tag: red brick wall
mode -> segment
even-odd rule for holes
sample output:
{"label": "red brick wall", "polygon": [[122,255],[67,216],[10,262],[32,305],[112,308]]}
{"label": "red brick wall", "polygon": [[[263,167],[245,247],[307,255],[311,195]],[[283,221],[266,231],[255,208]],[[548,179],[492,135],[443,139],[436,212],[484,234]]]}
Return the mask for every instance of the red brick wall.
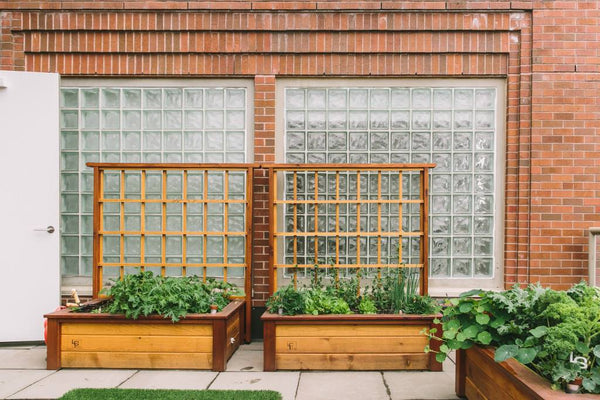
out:
{"label": "red brick wall", "polygon": [[[84,2],[51,0],[10,2],[0,1],[1,42],[0,67],[6,69],[58,72],[67,76],[244,77],[254,78],[255,162],[274,162],[275,114],[275,81],[277,77],[484,77],[501,77],[507,80],[505,259],[505,285],[517,282],[540,282],[562,288],[586,275],[587,261],[586,228],[600,224],[599,87],[598,31],[600,16],[597,1],[327,1],[277,2],[255,1],[106,1]],[[253,281],[256,305],[261,305],[268,289],[267,184],[264,172],[258,171],[255,182],[254,254]]]}

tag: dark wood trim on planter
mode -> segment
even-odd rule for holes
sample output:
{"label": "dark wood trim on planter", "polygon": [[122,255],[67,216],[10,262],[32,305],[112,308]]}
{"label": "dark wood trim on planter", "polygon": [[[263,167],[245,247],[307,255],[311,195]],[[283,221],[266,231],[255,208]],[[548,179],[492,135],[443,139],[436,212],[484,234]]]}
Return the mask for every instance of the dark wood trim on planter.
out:
{"label": "dark wood trim on planter", "polygon": [[563,391],[551,390],[551,383],[527,367],[513,359],[498,363],[494,361],[494,349],[474,346],[466,350],[458,350],[456,360],[456,375],[455,390],[457,395],[473,400],[497,399],[500,393],[507,398],[518,400],[559,400],[563,399],[582,400],[597,400],[600,396],[591,394],[567,394]]}
{"label": "dark wood trim on planter", "polygon": [[[264,332],[264,371],[272,371],[285,369],[292,370],[419,370],[442,371],[442,364],[435,361],[435,354],[425,354],[424,349],[429,339],[421,333],[422,329],[439,328],[435,336],[441,336],[441,326],[432,322],[442,315],[364,315],[360,314],[338,315],[310,315],[282,316],[265,312],[262,317]],[[431,346],[439,349],[439,341],[432,341]]]}
{"label": "dark wood trim on planter", "polygon": [[237,300],[227,305],[222,311],[215,314],[190,314],[176,323],[157,315],[139,318],[135,320],[126,318],[122,314],[90,313],[76,313],[65,309],[45,315],[48,320],[47,345],[47,369],[75,368],[211,369],[215,371],[225,371],[226,362],[239,346],[245,335],[245,302]]}

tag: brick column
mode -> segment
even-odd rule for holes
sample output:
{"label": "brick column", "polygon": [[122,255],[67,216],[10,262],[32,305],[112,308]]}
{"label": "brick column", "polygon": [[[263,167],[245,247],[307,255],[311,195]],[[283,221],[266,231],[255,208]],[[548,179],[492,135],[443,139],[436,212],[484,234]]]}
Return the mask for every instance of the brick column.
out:
{"label": "brick column", "polygon": [[[260,169],[255,172],[254,179],[254,189],[253,230],[254,234],[252,275],[253,301],[253,306],[263,306],[269,292],[269,234],[268,179],[266,170]],[[261,164],[274,162],[275,158],[275,75],[257,75],[255,79],[254,98],[254,146],[255,162]]]}

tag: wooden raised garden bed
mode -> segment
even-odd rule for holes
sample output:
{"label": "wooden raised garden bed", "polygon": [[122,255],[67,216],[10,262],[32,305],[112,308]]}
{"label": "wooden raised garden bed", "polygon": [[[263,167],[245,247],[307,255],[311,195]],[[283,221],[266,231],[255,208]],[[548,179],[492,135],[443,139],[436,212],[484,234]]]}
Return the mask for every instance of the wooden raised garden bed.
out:
{"label": "wooden raised garden bed", "polygon": [[[287,316],[265,313],[262,317],[264,328],[264,371],[285,370],[419,370],[442,371],[442,364],[435,361],[435,353],[425,353],[424,348],[429,342],[429,338],[421,332],[436,327],[440,333],[442,328],[432,321],[439,316],[407,315],[321,315],[315,316],[309,315]],[[435,340],[430,343],[434,351],[439,342]]]}
{"label": "wooden raised garden bed", "polygon": [[490,348],[483,348],[479,346],[474,346],[466,350],[457,350],[456,369],[456,382],[455,389],[457,395],[473,400],[481,400],[503,398],[530,400],[557,400],[562,399],[585,400],[599,399],[599,395],[587,394],[567,394],[562,391],[551,389],[550,383],[527,367],[513,359],[498,363],[494,361],[494,350]]}
{"label": "wooden raised garden bed", "polygon": [[213,314],[190,314],[176,323],[157,315],[139,318],[135,320],[127,319],[122,315],[98,313],[80,313],[72,312],[67,309],[54,312],[45,316],[48,320],[47,353],[47,369],[72,368],[121,368],[144,369],[211,369],[215,371],[224,371],[227,361],[239,346],[244,331],[245,309],[243,301],[233,301],[220,312]]}

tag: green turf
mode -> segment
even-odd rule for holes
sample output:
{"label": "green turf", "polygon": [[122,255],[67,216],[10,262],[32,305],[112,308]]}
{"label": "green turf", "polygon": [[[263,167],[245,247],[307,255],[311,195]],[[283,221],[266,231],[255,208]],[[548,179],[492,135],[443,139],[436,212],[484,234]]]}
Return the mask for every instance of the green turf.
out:
{"label": "green turf", "polygon": [[261,391],[233,390],[167,390],[159,389],[155,390],[147,389],[74,389],[63,395],[59,400],[145,400],[149,399],[172,400],[281,400],[282,396],[279,392],[265,390]]}

